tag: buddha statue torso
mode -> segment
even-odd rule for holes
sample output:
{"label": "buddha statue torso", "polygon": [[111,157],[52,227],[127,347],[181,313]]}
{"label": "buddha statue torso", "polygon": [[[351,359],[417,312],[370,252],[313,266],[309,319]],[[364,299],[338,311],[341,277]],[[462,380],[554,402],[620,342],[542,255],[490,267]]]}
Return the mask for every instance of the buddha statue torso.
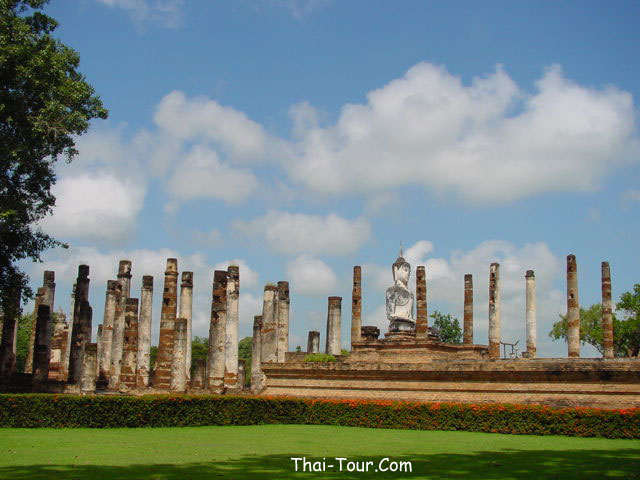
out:
{"label": "buddha statue torso", "polygon": [[408,284],[410,276],[410,265],[402,256],[402,251],[401,254],[393,265],[392,268],[395,284],[387,289],[386,294],[386,314],[390,323],[389,332],[408,331],[415,331],[415,321],[413,317],[414,294],[408,289]]}

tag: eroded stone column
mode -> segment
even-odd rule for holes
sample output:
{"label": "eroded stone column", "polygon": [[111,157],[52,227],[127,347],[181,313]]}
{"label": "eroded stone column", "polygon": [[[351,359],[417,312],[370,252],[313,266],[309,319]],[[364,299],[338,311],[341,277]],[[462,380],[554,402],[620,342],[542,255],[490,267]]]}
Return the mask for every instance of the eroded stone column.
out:
{"label": "eroded stone column", "polygon": [[245,384],[245,360],[239,360],[238,365],[238,377],[237,388],[240,390],[244,390]]}
{"label": "eroded stone column", "polygon": [[320,337],[320,332],[316,331],[309,331],[308,334],[307,353],[311,354],[315,353],[319,353]]}
{"label": "eroded stone column", "polygon": [[33,373],[33,362],[36,343],[37,321],[38,310],[44,297],[44,287],[39,287],[36,292],[34,303],[34,308],[31,320],[31,328],[27,356],[25,362],[24,373]]}
{"label": "eroded stone column", "polygon": [[604,350],[603,352],[604,358],[614,358],[615,354],[614,347],[613,317],[612,312],[612,286],[609,262],[601,262],[601,269],[602,293],[602,323]]}
{"label": "eroded stone column", "polygon": [[464,306],[463,329],[463,344],[473,344],[473,280],[471,274],[465,274],[464,279]]}
{"label": "eroded stone column", "polygon": [[108,380],[111,368],[111,362],[113,335],[116,307],[116,287],[118,282],[115,280],[108,280],[105,298],[105,303],[100,346],[98,356],[98,378],[102,380]]}
{"label": "eroded stone column", "polygon": [[80,385],[80,389],[82,393],[94,393],[96,388],[97,366],[97,343],[86,343],[83,355],[82,373]]}
{"label": "eroded stone column", "polygon": [[277,322],[275,316],[275,299],[277,292],[277,287],[273,285],[266,285],[264,288],[263,300],[262,323],[261,333],[262,337],[261,342],[261,358],[262,362],[277,362]]}
{"label": "eroded stone column", "polygon": [[164,281],[164,286],[160,325],[160,334],[156,364],[153,383],[154,387],[158,389],[170,389],[171,377],[171,372],[175,325],[175,321],[177,312],[177,284],[178,270],[177,259],[171,257],[167,262]]}
{"label": "eroded stone column", "polygon": [[51,354],[49,368],[49,380],[58,381],[62,381],[65,379],[64,374],[64,360],[66,355],[68,332],[69,328],[67,324],[65,315],[61,312],[59,312],[54,319],[54,326],[51,344]]}
{"label": "eroded stone column", "polygon": [[428,339],[428,322],[427,299],[427,293],[426,274],[424,266],[418,266],[416,270],[416,339]]}
{"label": "eroded stone column", "polygon": [[137,388],[142,388],[147,387],[149,383],[151,338],[152,320],[153,281],[153,276],[145,275],[142,279],[139,319],[138,320],[138,341],[137,364],[137,377],[136,384]]}
{"label": "eroded stone column", "polygon": [[131,273],[131,269],[132,263],[128,260],[120,260],[118,272],[117,277],[118,281],[122,286],[123,303],[130,296],[130,290],[132,274]]}
{"label": "eroded stone column", "polygon": [[289,344],[289,318],[290,304],[289,283],[286,281],[279,281],[277,285],[277,304],[276,313],[277,343],[277,363],[284,363]]}
{"label": "eroded stone column", "polygon": [[333,296],[328,298],[327,332],[326,337],[326,353],[333,355],[341,355],[341,307],[342,297]]}
{"label": "eroded stone column", "polygon": [[115,305],[113,329],[112,342],[111,363],[109,373],[109,382],[108,387],[111,389],[118,389],[120,381],[120,377],[124,347],[125,321],[125,305],[126,297],[123,302],[122,284],[118,281],[115,286]]}
{"label": "eroded stone column", "polygon": [[204,359],[197,359],[195,363],[194,372],[193,376],[191,380],[191,389],[203,389],[205,385],[205,381],[206,363]]}
{"label": "eroded stone column", "polygon": [[489,354],[490,358],[500,358],[500,300],[499,263],[492,263],[490,267],[489,292],[489,330],[488,334],[489,338]]}
{"label": "eroded stone column", "polygon": [[537,342],[536,299],[535,276],[533,270],[527,270],[525,278],[526,280],[526,342],[528,357],[531,358],[536,358],[537,354]]}
{"label": "eroded stone column", "polygon": [[103,338],[102,340],[103,332],[103,326],[101,323],[97,328],[97,335],[96,339],[97,349],[97,354],[96,352],[98,364],[97,369],[97,374],[99,378],[99,373],[101,368],[100,361],[101,355],[102,357],[103,343]]}
{"label": "eroded stone column", "polygon": [[[54,312],[55,290],[55,271],[45,271],[43,277],[43,293],[42,304],[49,305],[50,316],[53,317]],[[51,349],[51,345],[50,340],[53,334],[53,323],[51,320],[47,325],[47,330],[46,334],[49,341],[47,344],[47,355],[50,359]]]}
{"label": "eroded stone column", "polygon": [[238,368],[238,339],[239,317],[239,267],[231,265],[227,269],[226,312],[225,341],[225,363],[224,384],[226,388],[236,388],[237,384]]}
{"label": "eroded stone column", "polygon": [[251,391],[255,393],[259,392],[264,386],[264,379],[261,368],[261,355],[262,351],[261,347],[262,333],[261,331],[262,327],[262,316],[254,316],[253,331],[252,348],[251,381]]}
{"label": "eroded stone column", "polygon": [[127,298],[125,302],[125,317],[124,340],[122,360],[119,382],[119,388],[128,389],[136,389],[136,376],[138,343],[138,320],[139,300],[135,298]]}
{"label": "eroded stone column", "polygon": [[78,268],[78,275],[76,283],[76,287],[71,342],[71,346],[69,368],[69,375],[68,382],[74,384],[79,384],[82,376],[83,358],[86,345],[91,342],[92,324],[92,309],[89,304],[88,300],[89,288],[89,265],[80,265]]}
{"label": "eroded stone column", "polygon": [[51,330],[50,324],[51,322],[51,311],[49,305],[43,303],[38,307],[37,317],[35,343],[35,351],[33,365],[33,380],[34,384],[42,384],[48,380],[49,361],[50,341],[47,331]]}
{"label": "eroded stone column", "polygon": [[362,301],[361,278],[361,266],[353,266],[352,307],[351,330],[351,343],[357,342],[361,341],[362,311]]}
{"label": "eroded stone column", "polygon": [[216,270],[214,273],[212,299],[210,327],[209,333],[208,356],[207,381],[207,388],[214,393],[221,393],[224,389],[225,357],[227,293],[227,271]]}
{"label": "eroded stone column", "polygon": [[577,265],[575,256],[571,254],[567,256],[567,316],[568,328],[567,332],[568,350],[568,356],[575,358],[580,356],[580,318],[578,294]]}
{"label": "eroded stone column", "polygon": [[187,326],[188,322],[186,318],[177,318],[175,324],[174,344],[172,370],[171,383],[171,391],[184,392],[186,389],[187,381],[186,374],[186,357],[187,335]]}
{"label": "eroded stone column", "polygon": [[187,338],[185,364],[187,384],[191,375],[192,353],[191,349],[192,347],[192,315],[193,293],[193,272],[182,272],[179,311],[178,317],[187,319],[187,328],[186,332]]}
{"label": "eroded stone column", "polygon": [[70,296],[70,306],[68,324],[67,336],[66,343],[66,347],[63,366],[63,374],[64,380],[68,381],[69,365],[70,360],[71,344],[71,339],[73,327],[73,319],[75,308],[75,294],[77,285],[74,282]]}

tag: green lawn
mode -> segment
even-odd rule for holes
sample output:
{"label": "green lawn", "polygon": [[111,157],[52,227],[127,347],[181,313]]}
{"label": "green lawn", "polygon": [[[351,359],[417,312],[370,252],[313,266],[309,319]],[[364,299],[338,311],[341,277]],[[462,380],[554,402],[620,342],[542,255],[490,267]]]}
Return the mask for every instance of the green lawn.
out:
{"label": "green lawn", "polygon": [[[403,478],[562,479],[617,478],[640,479],[640,440],[617,440],[550,436],[546,437],[457,432],[415,431],[353,428],[345,427],[291,425],[265,425],[259,426],[203,427],[136,429],[0,429],[0,478],[16,480],[29,479],[103,479],[126,478],[155,480],[228,478],[232,479],[331,478]],[[320,462],[326,459],[324,472],[296,472],[293,457],[306,457],[307,461]],[[411,462],[412,473],[374,472],[385,457],[382,467],[389,468],[396,462]],[[368,473],[347,472],[347,462],[371,462]],[[345,457],[342,472],[335,457]]]}

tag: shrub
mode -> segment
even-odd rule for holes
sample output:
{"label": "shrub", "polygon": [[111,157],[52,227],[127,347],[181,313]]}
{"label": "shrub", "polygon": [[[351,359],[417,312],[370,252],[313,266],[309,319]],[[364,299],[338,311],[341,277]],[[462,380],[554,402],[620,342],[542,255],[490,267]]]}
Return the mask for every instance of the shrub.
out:
{"label": "shrub", "polygon": [[336,362],[336,358],[332,355],[331,354],[319,353],[312,353],[314,354],[309,354],[305,355],[304,360],[304,362]]}

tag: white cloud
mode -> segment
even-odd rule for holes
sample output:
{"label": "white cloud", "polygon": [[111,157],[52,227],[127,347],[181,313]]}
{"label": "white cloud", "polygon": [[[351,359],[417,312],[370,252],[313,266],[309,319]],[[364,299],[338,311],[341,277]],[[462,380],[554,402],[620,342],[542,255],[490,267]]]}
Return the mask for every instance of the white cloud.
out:
{"label": "white cloud", "polygon": [[[295,133],[303,138],[297,145],[298,157],[287,161],[288,174],[297,184],[322,194],[370,193],[415,184],[443,193],[452,193],[471,201],[504,202],[530,195],[554,191],[590,191],[597,188],[606,174],[630,159],[630,151],[638,151],[638,140],[634,137],[635,115],[631,94],[611,87],[599,90],[579,85],[565,78],[558,66],[550,67],[536,84],[537,92],[529,94],[521,90],[501,67],[486,77],[473,79],[470,85],[463,85],[460,79],[448,73],[444,68],[427,63],[420,63],[409,69],[405,76],[369,93],[367,104],[346,104],[334,126],[321,127],[312,121],[315,117],[309,104],[296,111]],[[300,130],[307,124],[306,134]]]}
{"label": "white cloud", "polygon": [[346,254],[356,251],[361,245],[369,239],[371,228],[369,222],[365,219],[348,220],[334,213],[330,213],[324,216],[318,215],[297,214],[277,211],[271,211],[263,216],[248,222],[242,221],[236,221],[233,226],[239,232],[250,238],[263,237],[271,249],[284,253],[291,254],[307,253],[339,255]]}
{"label": "white cloud", "polygon": [[336,275],[333,271],[330,266],[323,261],[308,254],[304,254],[286,263],[286,275],[290,282],[290,288],[293,293],[311,296],[323,296],[339,290],[339,283]]}
{"label": "white cloud", "polygon": [[167,184],[168,191],[175,199],[184,200],[196,198],[212,198],[224,201],[230,204],[236,204],[245,201],[253,192],[258,184],[258,179],[247,169],[236,169],[221,161],[215,151],[209,149],[202,145],[196,145],[184,159],[175,169]]}
{"label": "white cloud", "polygon": [[95,241],[122,242],[130,238],[135,231],[136,219],[144,204],[145,187],[126,179],[118,178],[110,174],[98,174],[92,175],[86,173],[71,177],[64,177],[51,189],[56,198],[56,205],[52,215],[40,222],[44,230],[53,235],[62,238],[77,237],[91,239]]}
{"label": "white cloud", "polygon": [[299,20],[309,15],[314,11],[330,4],[332,0],[263,0],[266,4],[282,8],[286,8],[295,19]]}
{"label": "white cloud", "polygon": [[640,202],[640,190],[636,189],[627,189],[621,193],[621,199],[629,201]]}
{"label": "white cloud", "polygon": [[[223,239],[222,235],[219,230],[214,228],[207,232],[205,232],[198,230],[193,230],[191,233],[191,239],[195,244],[207,247],[213,247],[218,246],[223,243]],[[166,213],[176,213],[170,210]]]}
{"label": "white cloud", "polygon": [[146,22],[150,22],[170,28],[178,28],[182,24],[184,15],[182,11],[184,0],[97,0],[98,2],[107,6],[121,8],[129,13],[134,21],[141,23]]}

